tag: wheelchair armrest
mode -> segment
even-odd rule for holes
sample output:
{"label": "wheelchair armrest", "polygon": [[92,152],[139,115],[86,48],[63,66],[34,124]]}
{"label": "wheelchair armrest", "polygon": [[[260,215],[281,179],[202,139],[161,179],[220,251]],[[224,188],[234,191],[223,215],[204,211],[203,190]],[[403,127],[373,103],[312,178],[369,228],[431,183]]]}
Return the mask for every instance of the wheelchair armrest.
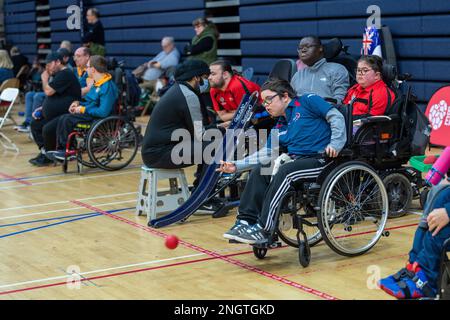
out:
{"label": "wheelchair armrest", "polygon": [[382,115],[380,116],[372,116],[355,120],[353,121],[353,125],[360,125],[366,123],[376,123],[389,122],[393,120],[393,118],[392,116],[388,116]]}

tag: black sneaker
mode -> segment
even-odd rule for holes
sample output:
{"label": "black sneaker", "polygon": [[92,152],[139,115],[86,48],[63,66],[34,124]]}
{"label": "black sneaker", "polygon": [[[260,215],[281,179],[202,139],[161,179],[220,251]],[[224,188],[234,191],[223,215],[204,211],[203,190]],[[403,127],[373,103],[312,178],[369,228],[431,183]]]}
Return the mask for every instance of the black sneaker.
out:
{"label": "black sneaker", "polygon": [[250,244],[259,244],[268,243],[268,239],[269,235],[259,224],[255,224],[253,225],[245,228],[238,234],[234,237],[234,240],[240,242]]}
{"label": "black sneaker", "polygon": [[43,153],[39,153],[36,157],[33,158],[28,160],[30,162],[28,163],[35,164],[33,162],[37,160],[42,154]]}
{"label": "black sneaker", "polygon": [[223,207],[224,206],[223,202],[217,199],[213,198],[206,202],[199,208],[197,212],[199,211],[208,212],[205,214],[211,214],[217,211]]}
{"label": "black sneaker", "polygon": [[36,159],[33,160],[35,161],[30,160],[30,164],[31,163],[34,165],[39,167],[48,166],[54,163],[54,162],[47,158],[44,154],[40,154],[38,158]]}
{"label": "black sneaker", "polygon": [[249,227],[249,225],[247,221],[238,219],[231,229],[225,233],[223,235],[224,238],[231,240],[236,240],[236,238],[244,229]]}
{"label": "black sneaker", "polygon": [[54,151],[47,151],[46,154],[45,154],[48,159],[52,161],[64,161],[65,159],[65,150],[56,150]]}

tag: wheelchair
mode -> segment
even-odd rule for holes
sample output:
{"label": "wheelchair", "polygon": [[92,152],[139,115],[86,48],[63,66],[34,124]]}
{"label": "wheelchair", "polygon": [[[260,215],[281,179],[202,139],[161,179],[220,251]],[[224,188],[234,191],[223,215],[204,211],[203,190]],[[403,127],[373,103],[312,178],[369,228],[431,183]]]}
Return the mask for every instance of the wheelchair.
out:
{"label": "wheelchair", "polygon": [[[385,228],[388,217],[396,217],[404,215],[414,195],[418,195],[424,186],[420,172],[413,168],[403,166],[413,154],[410,149],[411,135],[412,108],[416,108],[410,89],[406,95],[396,92],[396,99],[384,116],[369,116],[360,120],[360,125],[354,134],[352,111],[352,105],[339,107],[346,121],[347,143],[337,159],[328,159],[328,164],[316,180],[293,182],[281,200],[276,212],[275,225],[268,243],[253,245],[253,252],[258,259],[264,259],[269,248],[281,246],[280,239],[288,245],[298,248],[298,257],[301,265],[307,268],[311,259],[311,248],[323,240],[332,250],[341,255],[351,257],[362,255],[371,249],[383,235],[389,237],[389,232]],[[396,73],[391,69],[382,73],[388,76]]]}
{"label": "wheelchair", "polygon": [[112,73],[120,94],[112,115],[106,118],[97,120],[91,123],[78,123],[73,132],[70,133],[65,147],[66,150],[62,168],[64,173],[67,173],[69,161],[76,160],[78,173],[82,173],[84,167],[95,168],[99,168],[108,171],[112,171],[119,170],[126,167],[132,162],[136,155],[140,144],[140,127],[136,128],[134,124],[135,117],[129,105],[127,80],[125,75],[123,63],[117,63],[114,61]]}

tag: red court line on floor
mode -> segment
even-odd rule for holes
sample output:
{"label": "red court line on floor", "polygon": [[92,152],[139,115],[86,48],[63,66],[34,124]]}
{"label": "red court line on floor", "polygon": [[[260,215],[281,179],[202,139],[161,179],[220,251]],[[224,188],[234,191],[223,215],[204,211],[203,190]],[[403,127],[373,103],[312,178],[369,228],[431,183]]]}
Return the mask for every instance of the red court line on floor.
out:
{"label": "red court line on floor", "polygon": [[[83,278],[79,280],[80,282],[96,280],[105,278],[109,278],[119,276],[138,273],[153,270],[163,269],[166,268],[180,266],[202,262],[212,260],[216,260],[220,258],[214,257],[208,257],[210,258],[205,258],[187,261],[170,264],[153,267],[138,269],[116,273],[99,276],[92,277],[88,278]],[[43,285],[31,287],[24,288],[13,290],[0,292],[0,295],[4,295],[22,292],[46,288],[59,286],[63,285],[67,285],[67,281],[63,282],[60,282]],[[225,256],[235,256],[253,253],[253,251],[247,251],[246,252],[234,253]]]}
{"label": "red court line on floor", "polygon": [[[360,235],[371,234],[369,233],[374,233],[377,231],[366,231],[368,232],[363,232],[347,235],[339,236],[335,238],[338,239],[352,237]],[[416,226],[418,225],[418,221],[417,223],[405,225],[393,227],[383,229],[387,231],[398,229],[414,226]]]}
{"label": "red court line on floor", "polygon": [[0,172],[0,176],[8,179],[12,179],[11,180],[16,182],[19,183],[26,185],[31,185],[33,184],[27,181],[23,181],[19,178]]}
{"label": "red court line on floor", "polygon": [[[222,255],[212,251],[205,249],[182,240],[179,243],[179,244],[191,249],[219,259],[252,272],[257,273],[265,277],[279,282],[327,300],[339,300],[339,299],[326,293],[306,286],[279,276],[239,261]],[[165,239],[168,235],[155,229],[143,226],[127,219],[107,212],[87,204],[74,200],[71,202],[77,205],[102,214],[111,218],[128,224],[134,227]]]}

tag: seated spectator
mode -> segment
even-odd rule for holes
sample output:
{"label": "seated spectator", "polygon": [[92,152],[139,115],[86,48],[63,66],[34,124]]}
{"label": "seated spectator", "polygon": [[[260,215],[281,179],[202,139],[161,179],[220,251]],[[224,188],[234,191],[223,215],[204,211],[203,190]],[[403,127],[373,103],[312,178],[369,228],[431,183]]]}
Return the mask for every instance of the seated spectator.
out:
{"label": "seated spectator", "polygon": [[168,68],[177,66],[179,62],[180,58],[180,54],[178,50],[175,46],[174,38],[170,37],[164,37],[161,42],[162,51],[151,60],[147,64],[147,69],[142,77],[143,81],[141,85],[141,89],[147,89],[151,92],[155,91],[156,84],[158,80],[164,73]]}
{"label": "seated spectator", "polygon": [[415,234],[412,248],[410,252],[406,267],[402,269],[397,273],[386,278],[380,280],[378,284],[383,291],[399,299],[415,299],[425,297],[435,297],[437,293],[441,253],[444,243],[450,236],[450,185],[441,185],[432,188],[425,205],[424,212]]}
{"label": "seated spectator", "polygon": [[194,28],[196,34],[193,38],[190,44],[189,44],[184,48],[184,52],[188,57],[188,59],[202,60],[209,65],[210,64],[217,59],[217,44],[219,36],[219,33],[215,25],[207,20],[206,18],[199,18],[194,20],[192,24]]}
{"label": "seated spectator", "polygon": [[343,102],[344,104],[348,104],[354,99],[353,112],[354,119],[371,116],[383,115],[388,107],[392,104],[395,98],[395,94],[386,84],[382,79],[382,59],[374,55],[369,56],[364,56],[359,59],[356,72],[357,84],[356,84],[350,88]]}
{"label": "seated spectator", "polygon": [[[79,82],[72,71],[65,66],[63,58],[56,52],[50,52],[46,58],[46,69],[41,76],[43,90],[46,96],[42,106],[36,109],[33,113],[33,119],[31,122],[31,132],[34,140],[40,150],[39,156],[29,160],[30,163],[37,166],[44,166],[53,163],[45,155],[46,151],[51,150],[55,150],[56,138],[56,130],[59,116],[67,113],[72,102],[81,99],[81,87]],[[51,75],[53,77],[51,81],[48,80]]]}
{"label": "seated spectator", "polygon": [[14,46],[13,46],[10,51],[11,60],[13,64],[13,72],[15,77],[17,74],[24,65],[28,65],[28,58],[22,54],[21,53],[18,47]]}
{"label": "seated spectator", "polygon": [[73,58],[72,55],[72,44],[71,42],[67,40],[63,40],[60,45],[60,48],[58,49],[66,49],[69,53],[69,57],[67,65],[69,67],[75,67],[75,63]]}
{"label": "seated spectator", "polygon": [[0,50],[0,83],[1,85],[4,81],[15,77],[13,71],[13,63],[10,58],[8,52],[5,50]]}
{"label": "seated spectator", "polygon": [[75,51],[74,58],[76,64],[76,68],[74,70],[75,75],[79,81],[82,89],[82,97],[84,97],[90,90],[93,84],[93,80],[88,76],[87,67],[89,60],[91,56],[89,48],[84,47],[80,47]]}
{"label": "seated spectator", "polygon": [[241,102],[243,97],[246,93],[250,94],[256,91],[259,92],[261,88],[256,84],[238,75],[234,74],[231,64],[228,62],[221,59],[210,64],[210,74],[208,78],[210,87],[210,94],[214,110],[215,110],[222,121],[226,123],[233,119],[235,113]]}
{"label": "seated spectator", "polygon": [[44,100],[46,96],[44,92],[42,92],[42,85],[41,76],[43,69],[37,56],[33,63],[32,67],[27,76],[27,90],[29,90],[25,95],[25,118],[24,122],[20,125],[14,127],[18,132],[29,133],[30,131],[30,125],[32,118],[32,114],[37,108],[41,107]]}
{"label": "seated spectator", "polygon": [[327,100],[331,98],[334,103],[340,104],[345,97],[349,84],[349,76],[345,67],[339,64],[327,62],[324,56],[324,50],[321,42],[319,38],[312,36],[308,36],[301,39],[298,49],[300,59],[306,66],[294,74],[291,80],[291,85],[297,93],[299,95],[310,93],[318,95]]}
{"label": "seated spectator", "polygon": [[118,89],[112,78],[111,74],[108,73],[107,62],[105,58],[101,56],[92,56],[89,61],[87,67],[88,77],[94,80],[94,84],[86,95],[83,100],[77,99],[71,103],[69,110],[70,114],[63,114],[58,120],[56,133],[57,139],[57,150],[47,152],[46,155],[50,160],[64,160],[65,154],[65,149],[68,137],[78,123],[90,123],[97,119],[106,118],[113,112],[118,96]]}
{"label": "seated spectator", "polygon": [[72,54],[70,51],[64,48],[60,48],[57,50],[57,54],[58,53],[62,56],[64,63],[68,69],[72,70],[75,68],[71,65],[70,60],[72,60],[73,62]]}

